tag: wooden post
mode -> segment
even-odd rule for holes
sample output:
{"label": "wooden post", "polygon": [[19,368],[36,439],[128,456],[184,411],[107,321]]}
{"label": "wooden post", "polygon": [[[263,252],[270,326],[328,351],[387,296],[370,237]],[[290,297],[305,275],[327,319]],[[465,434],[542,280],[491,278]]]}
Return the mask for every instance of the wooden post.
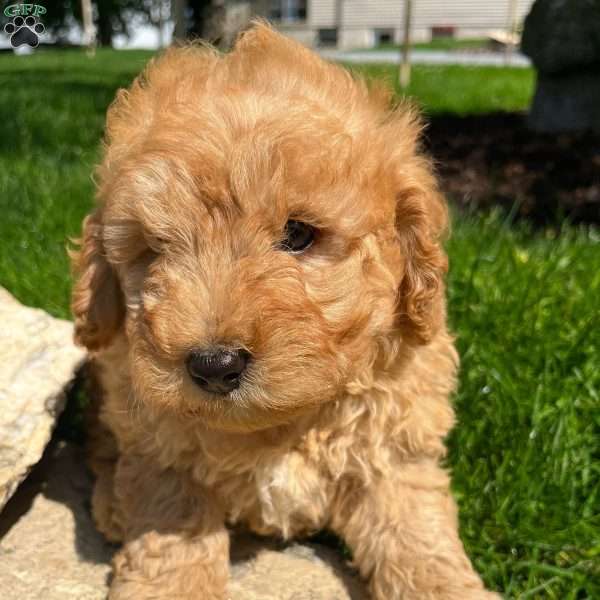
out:
{"label": "wooden post", "polygon": [[336,35],[336,47],[339,49],[343,49],[341,44],[343,24],[343,18],[344,20],[343,11],[343,0],[335,0],[335,23],[337,32]]}
{"label": "wooden post", "polygon": [[91,0],[81,0],[81,4],[83,25],[83,37],[84,45],[86,46],[88,55],[93,56],[95,52],[95,30],[93,22],[92,7]]}
{"label": "wooden post", "polygon": [[179,41],[184,40],[187,36],[185,17],[186,8],[187,4],[186,0],[171,0],[171,8],[172,18],[174,22],[173,41]]}
{"label": "wooden post", "polygon": [[505,46],[505,61],[506,65],[510,65],[515,48],[515,45],[513,39],[516,34],[517,24],[517,18],[518,0],[509,0],[507,26],[507,38]]}
{"label": "wooden post", "polygon": [[404,0],[404,19],[402,51],[401,62],[399,73],[399,83],[401,88],[405,89],[409,86],[411,77],[411,69],[410,56],[411,44],[412,22],[412,18],[413,0]]}

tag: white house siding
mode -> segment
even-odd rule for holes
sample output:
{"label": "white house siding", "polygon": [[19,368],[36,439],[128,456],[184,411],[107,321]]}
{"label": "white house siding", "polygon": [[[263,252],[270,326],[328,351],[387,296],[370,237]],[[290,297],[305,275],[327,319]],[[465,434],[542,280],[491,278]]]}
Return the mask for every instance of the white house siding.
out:
{"label": "white house siding", "polygon": [[[310,25],[316,28],[328,28],[335,27],[336,19],[336,2],[343,3],[344,0],[308,0],[308,13],[307,18]],[[382,1],[386,2],[389,0],[384,0]]]}
{"label": "white house siding", "polygon": [[[309,0],[307,22],[307,26],[314,30],[340,27],[340,47],[357,47],[374,45],[374,29],[394,29],[396,41],[401,40],[404,8],[404,0]],[[492,30],[506,29],[509,21],[510,0],[413,0],[413,33],[415,40],[428,40],[433,26],[454,26],[458,36],[476,36]],[[521,22],[530,9],[533,0],[517,0],[517,22]]]}

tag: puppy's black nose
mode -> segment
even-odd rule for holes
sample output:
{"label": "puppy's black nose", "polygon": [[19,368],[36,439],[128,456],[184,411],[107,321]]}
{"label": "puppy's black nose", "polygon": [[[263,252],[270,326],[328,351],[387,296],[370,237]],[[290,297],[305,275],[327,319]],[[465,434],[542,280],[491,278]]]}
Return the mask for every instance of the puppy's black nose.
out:
{"label": "puppy's black nose", "polygon": [[193,350],[189,355],[187,361],[187,369],[194,382],[207,391],[220,394],[225,394],[239,387],[240,379],[250,357],[247,351],[239,349],[213,348]]}

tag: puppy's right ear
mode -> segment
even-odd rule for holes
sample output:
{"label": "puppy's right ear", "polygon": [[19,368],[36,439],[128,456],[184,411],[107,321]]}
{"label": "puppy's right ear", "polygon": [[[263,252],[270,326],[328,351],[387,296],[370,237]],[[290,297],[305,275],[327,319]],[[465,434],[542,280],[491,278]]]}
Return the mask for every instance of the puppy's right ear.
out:
{"label": "puppy's right ear", "polygon": [[69,251],[75,282],[73,290],[71,307],[75,320],[75,342],[92,350],[96,350],[108,345],[121,326],[125,314],[123,294],[115,272],[105,256],[102,238],[102,226],[99,209],[84,219],[82,239],[78,241],[79,249]]}

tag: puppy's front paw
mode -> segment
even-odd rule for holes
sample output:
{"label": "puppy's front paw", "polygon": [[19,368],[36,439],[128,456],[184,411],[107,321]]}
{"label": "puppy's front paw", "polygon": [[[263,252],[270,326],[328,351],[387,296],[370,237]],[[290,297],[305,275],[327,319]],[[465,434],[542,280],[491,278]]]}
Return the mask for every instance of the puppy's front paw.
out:
{"label": "puppy's front paw", "polygon": [[[437,570],[431,569],[432,565],[422,561],[408,568],[408,561],[390,564],[383,561],[379,566],[371,582],[372,596],[374,600],[501,600],[501,596],[494,592],[486,590],[483,583],[477,574],[470,567],[470,563],[462,572],[457,568],[440,569],[439,561]],[[447,563],[441,563],[447,568]]]}
{"label": "puppy's front paw", "polygon": [[460,588],[454,588],[450,590],[433,590],[421,591],[405,588],[401,591],[396,588],[396,595],[390,596],[372,595],[377,600],[390,600],[390,598],[401,600],[502,600],[502,596],[494,592],[491,592],[481,588],[476,589],[472,588],[458,589]]}
{"label": "puppy's front paw", "polygon": [[119,579],[115,579],[112,584],[108,596],[108,600],[228,600],[227,596],[223,593],[202,589],[180,593],[171,589],[162,589],[147,583],[136,581]]}
{"label": "puppy's front paw", "polygon": [[213,556],[210,561],[206,543],[196,545],[184,542],[179,535],[161,535],[155,532],[149,532],[127,543],[114,557],[113,564],[115,576],[110,589],[109,600],[226,600],[227,564],[224,556]]}

